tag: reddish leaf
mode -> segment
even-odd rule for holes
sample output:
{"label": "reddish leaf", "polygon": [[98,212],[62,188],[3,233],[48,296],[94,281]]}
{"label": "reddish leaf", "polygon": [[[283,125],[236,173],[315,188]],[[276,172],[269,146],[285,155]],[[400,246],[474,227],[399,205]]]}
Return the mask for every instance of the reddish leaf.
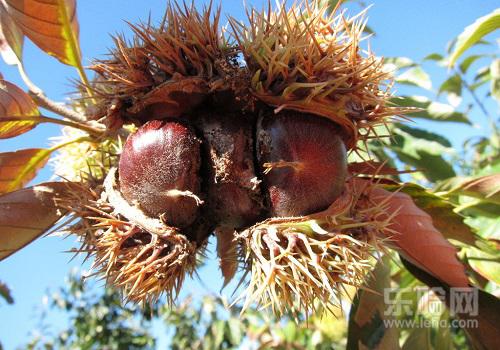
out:
{"label": "reddish leaf", "polygon": [[[385,203],[388,215],[393,215],[390,228],[392,232],[387,231],[387,235],[404,256],[411,262],[422,268],[440,280],[454,287],[465,287],[469,285],[464,266],[458,261],[455,249],[433,225],[432,218],[415,204],[410,196],[403,193],[390,193],[379,186],[375,186],[370,191],[370,199],[376,204]],[[357,180],[357,186],[361,189],[369,184],[366,180]]]}
{"label": "reddish leaf", "polygon": [[26,36],[44,51],[60,60],[63,63],[74,66],[80,66],[80,59],[81,55],[78,38],[79,36],[79,28],[76,13],[76,0],[5,0],[7,7],[9,13]]}
{"label": "reddish leaf", "polygon": [[52,182],[8,193],[0,196],[0,260],[2,260],[23,247],[49,230],[65,213],[65,212],[55,206],[55,199],[63,193],[71,188],[69,184],[60,182]]}
{"label": "reddish leaf", "polygon": [[452,182],[450,183],[452,187],[449,193],[457,193],[481,199],[492,203],[500,204],[500,174],[493,174],[488,176],[465,178],[454,178]]}
{"label": "reddish leaf", "polygon": [[15,137],[32,129],[36,126],[37,123],[33,121],[2,121],[2,117],[17,116],[39,116],[40,114],[36,105],[28,94],[14,84],[4,80],[0,80],[0,139]]}
{"label": "reddish leaf", "polygon": [[23,187],[36,176],[37,172],[46,164],[52,151],[48,149],[26,149],[13,152],[0,153],[0,194],[2,193],[14,191]]}
{"label": "reddish leaf", "polygon": [[24,36],[13,20],[2,2],[0,2],[0,52],[5,62],[12,65],[16,64],[20,62],[22,57],[23,40]]}

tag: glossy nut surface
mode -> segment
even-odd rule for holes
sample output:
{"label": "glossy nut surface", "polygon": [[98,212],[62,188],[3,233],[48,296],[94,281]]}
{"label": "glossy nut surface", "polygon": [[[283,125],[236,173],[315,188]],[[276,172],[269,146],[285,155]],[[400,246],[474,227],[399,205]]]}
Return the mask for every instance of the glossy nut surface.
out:
{"label": "glossy nut surface", "polygon": [[340,136],[339,131],[335,124],[325,118],[281,111],[280,114],[267,116],[260,121],[257,130],[257,155],[263,176],[264,184],[268,191],[272,216],[297,216],[310,214],[327,208],[342,193],[347,175],[347,161],[346,148]]}
{"label": "glossy nut surface", "polygon": [[178,227],[186,227],[195,221],[198,212],[200,184],[199,174],[200,164],[200,141],[192,130],[186,126],[176,121],[161,121],[155,120],[145,124],[139,128],[137,132],[128,137],[121,155],[119,165],[120,190],[129,203],[137,205],[148,215],[157,217],[162,215],[167,224]]}

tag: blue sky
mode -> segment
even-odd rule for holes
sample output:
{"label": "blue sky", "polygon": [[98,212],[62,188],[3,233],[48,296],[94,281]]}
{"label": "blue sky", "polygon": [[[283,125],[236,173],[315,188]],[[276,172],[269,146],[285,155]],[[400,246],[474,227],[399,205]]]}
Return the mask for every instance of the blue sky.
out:
{"label": "blue sky", "polygon": [[[443,53],[448,41],[460,33],[465,26],[496,8],[499,2],[493,0],[428,0],[422,1],[374,0],[368,13],[369,25],[378,33],[371,41],[371,47],[376,54],[387,57],[406,56],[418,62],[432,52]],[[71,237],[65,240],[56,236],[38,240],[20,252],[0,263],[0,279],[11,287],[16,303],[10,306],[0,302],[0,340],[7,349],[11,349],[25,342],[27,334],[36,326],[42,298],[48,289],[54,290],[63,284],[69,269],[80,266],[81,260],[77,259],[70,262],[71,255],[63,252],[73,246],[75,240]],[[81,45],[85,64],[90,64],[92,57],[102,57],[113,44],[109,33],[123,32],[130,35],[125,20],[134,23],[151,15],[154,22],[162,17],[165,6],[165,0],[140,1],[136,0],[86,0],[78,2],[78,11],[81,30]],[[26,43],[24,54],[25,67],[31,79],[53,99],[63,101],[72,88],[68,78],[77,78],[74,69],[60,64],[57,60],[45,55],[30,43]],[[25,148],[48,146],[47,138],[58,135],[58,127],[41,125],[37,129],[18,138],[0,141],[0,152]],[[469,128],[453,123],[448,123],[445,130],[441,129],[457,145],[472,134],[483,135],[488,131],[483,127],[484,119],[479,115],[474,114],[470,116],[478,127]],[[219,276],[214,262],[201,274],[206,285],[193,282],[186,283],[183,293],[204,294],[207,288],[213,292],[217,292],[222,282]],[[238,18],[244,18],[243,1],[223,0],[223,12]],[[7,66],[1,62],[0,70],[6,79],[23,86],[14,68]],[[430,66],[428,71],[433,78],[437,77],[433,89],[445,76],[447,70]],[[45,181],[52,175],[49,168],[40,173],[35,182]],[[415,126],[434,129],[436,124],[417,120]],[[268,1],[246,1],[259,7]],[[353,15],[360,7],[348,5]],[[59,325],[60,320],[54,318],[49,321]]]}

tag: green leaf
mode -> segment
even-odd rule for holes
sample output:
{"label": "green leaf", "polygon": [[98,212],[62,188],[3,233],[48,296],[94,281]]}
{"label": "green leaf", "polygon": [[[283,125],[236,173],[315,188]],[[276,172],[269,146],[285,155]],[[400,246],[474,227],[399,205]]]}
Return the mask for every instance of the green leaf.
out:
{"label": "green leaf", "polygon": [[[448,325],[449,319],[450,318],[448,310],[445,309],[441,315],[435,335],[434,348],[441,350],[454,350],[453,339],[451,329]],[[445,326],[441,326],[441,322],[446,322]]]}
{"label": "green leaf", "polygon": [[456,211],[468,216],[482,216],[490,218],[494,218],[498,217],[498,213],[500,213],[500,205],[493,203],[475,199],[476,200],[471,200],[466,203],[462,204],[458,207],[457,207]]}
{"label": "green leaf", "polygon": [[483,57],[485,57],[485,55],[471,55],[464,59],[460,65],[459,66],[460,71],[465,74],[468,70],[471,65],[477,60]]}
{"label": "green leaf", "polygon": [[38,124],[34,121],[14,121],[2,122],[2,118],[14,116],[31,116],[35,117],[40,115],[38,108],[29,95],[14,84],[4,80],[0,80],[0,139],[2,139],[14,137],[24,133],[34,128]]}
{"label": "green leaf", "polygon": [[442,83],[438,90],[438,94],[445,92],[448,94],[448,100],[452,106],[456,106],[461,103],[462,85],[462,81],[461,77],[457,74],[455,74]]}
{"label": "green leaf", "polygon": [[[477,248],[467,248],[465,251],[468,263],[475,271],[488,280],[500,285],[500,252],[496,247],[490,248],[490,246],[485,245]],[[500,218],[496,217],[497,218],[490,219],[483,217],[469,220],[474,227],[476,227],[480,235],[485,238],[499,240],[500,238]]]}
{"label": "green leaf", "polygon": [[401,161],[417,168],[429,181],[433,182],[446,179],[455,176],[455,172],[452,167],[441,155],[452,152],[451,145],[448,140],[441,136],[421,129],[406,127],[408,126],[396,125],[393,130],[393,137],[390,147],[396,154]]}
{"label": "green leaf", "polygon": [[451,151],[452,145],[450,141],[445,137],[441,135],[422,129],[410,127],[406,125],[400,124],[395,124],[396,128],[400,131],[404,131],[404,132],[409,134],[418,139],[425,140],[433,142],[437,142],[445,148],[441,149],[435,151],[435,154],[440,154],[440,152],[447,152]]}
{"label": "green leaf", "polygon": [[[465,252],[467,257],[467,261],[469,264],[475,271],[488,280],[500,285],[500,259],[496,256],[485,252],[478,249],[472,248],[467,248]],[[500,225],[497,225],[497,228],[500,228]]]}
{"label": "green leaf", "polygon": [[418,66],[412,68],[408,70],[396,77],[395,81],[401,84],[418,86],[419,87],[429,90],[432,88],[432,84],[430,76],[420,67]]}
{"label": "green leaf", "polygon": [[479,18],[472,24],[465,28],[465,29],[457,38],[457,40],[454,46],[454,50],[451,54],[449,60],[449,65],[453,66],[460,56],[469,48],[480,40],[485,36],[500,27],[500,9],[497,9],[487,15]]}
{"label": "green leaf", "polygon": [[4,194],[0,196],[0,260],[2,260],[20,249],[49,230],[65,213],[55,205],[55,199],[63,193],[72,189],[71,185],[67,183],[56,182],[52,182]]}
{"label": "green leaf", "polygon": [[52,151],[49,149],[25,149],[17,151],[0,153],[0,194],[3,193],[14,191],[23,187],[36,176],[37,172],[46,164]]}
{"label": "green leaf", "polygon": [[222,320],[215,320],[211,328],[212,328],[213,342],[213,349],[217,349],[221,348],[222,343],[224,340],[224,334],[225,322]]}
{"label": "green leaf", "polygon": [[242,329],[243,325],[239,319],[233,317],[229,319],[227,323],[228,327],[228,337],[231,342],[234,346],[236,346],[240,345],[243,339],[243,333]]}
{"label": "green leaf", "polygon": [[390,287],[390,257],[386,256],[378,262],[370,277],[365,289],[359,289],[354,300],[349,316],[348,338],[347,349],[351,350],[368,348],[369,349],[399,349],[399,332],[397,327],[387,327],[384,321],[394,321],[396,317],[391,314],[387,315],[387,306],[384,300],[384,290]]}
{"label": "green leaf", "polygon": [[472,90],[475,90],[486,83],[491,80],[491,77],[490,66],[479,68],[474,77],[474,83],[470,86]]}
{"label": "green leaf", "polygon": [[433,53],[428,55],[422,60],[426,61],[428,60],[435,61],[442,61],[444,58],[444,56],[440,54],[436,53]]}
{"label": "green leaf", "polygon": [[384,58],[384,64],[389,70],[393,71],[404,68],[414,67],[417,65],[414,61],[409,58],[405,57],[386,57],[388,58]]}
{"label": "green leaf", "polygon": [[436,121],[451,122],[459,122],[469,124],[471,124],[469,120],[465,114],[455,110],[453,106],[446,104],[432,101],[426,97],[422,96],[403,96],[391,99],[391,101],[398,106],[405,107],[414,107],[421,108],[422,110],[411,114],[412,117],[427,119]]}
{"label": "green leaf", "polygon": [[494,98],[500,103],[500,59],[496,59],[491,63],[490,67],[491,79],[491,93]]}

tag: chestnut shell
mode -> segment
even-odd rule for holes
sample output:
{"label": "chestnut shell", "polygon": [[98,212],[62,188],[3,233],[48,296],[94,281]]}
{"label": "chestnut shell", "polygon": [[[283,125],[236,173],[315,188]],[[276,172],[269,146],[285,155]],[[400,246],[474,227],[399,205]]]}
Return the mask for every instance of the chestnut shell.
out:
{"label": "chestnut shell", "polygon": [[[278,114],[266,116],[260,120],[257,129],[257,156],[266,189],[267,187],[272,216],[298,216],[310,214],[327,208],[342,193],[347,175],[347,161],[346,148],[340,136],[340,132],[337,125],[325,118],[285,111]],[[271,170],[264,166],[267,162],[271,166]]]}
{"label": "chestnut shell", "polygon": [[133,134],[128,137],[120,158],[119,165],[120,191],[129,203],[138,205],[147,214],[155,217],[162,216],[168,225],[179,227],[186,227],[195,221],[198,211],[198,204],[194,196],[198,196],[200,191],[199,171],[200,167],[200,141],[191,129],[178,121],[164,121],[154,120],[143,125]]}

